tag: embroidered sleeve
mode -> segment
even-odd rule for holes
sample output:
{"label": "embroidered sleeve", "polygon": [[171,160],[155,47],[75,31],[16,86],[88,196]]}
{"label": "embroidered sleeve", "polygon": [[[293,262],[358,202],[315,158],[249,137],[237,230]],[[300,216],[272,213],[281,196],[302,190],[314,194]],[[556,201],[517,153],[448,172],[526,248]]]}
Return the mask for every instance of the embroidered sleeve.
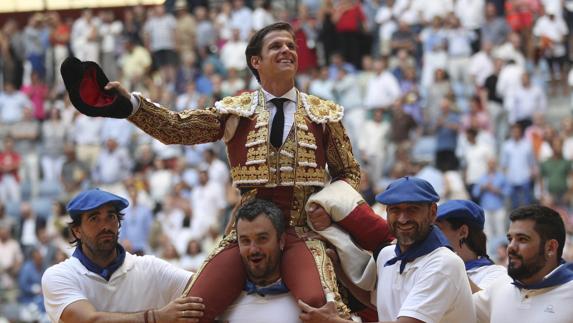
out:
{"label": "embroidered sleeve", "polygon": [[327,123],[325,128],[326,144],[326,155],[329,172],[332,178],[332,181],[339,180],[344,180],[357,190],[360,180],[360,166],[353,156],[351,143],[341,122],[335,122],[333,123]]}
{"label": "embroidered sleeve", "polygon": [[134,124],[148,134],[165,144],[178,144],[191,145],[216,141],[222,138],[225,130],[225,123],[227,116],[219,113],[213,109],[190,109],[179,112],[175,112],[150,101],[146,98],[140,97],[140,105],[136,113],[128,118]]}

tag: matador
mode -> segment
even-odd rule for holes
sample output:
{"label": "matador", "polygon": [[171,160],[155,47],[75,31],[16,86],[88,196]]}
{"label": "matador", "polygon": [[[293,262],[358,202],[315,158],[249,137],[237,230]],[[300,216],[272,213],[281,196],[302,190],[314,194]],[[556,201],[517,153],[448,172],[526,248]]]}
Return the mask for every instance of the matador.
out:
{"label": "matador", "polygon": [[[130,93],[117,82],[109,82],[97,64],[69,58],[63,64],[61,70],[71,101],[78,110],[86,115],[125,118],[150,135],[164,143],[191,145],[222,140],[226,143],[232,179],[237,188],[241,191],[241,204],[256,197],[271,200],[281,209],[289,224],[281,262],[281,278],[294,297],[316,307],[326,304],[325,290],[333,291],[340,315],[349,316],[349,310],[341,300],[333,268],[322,241],[301,238],[309,229],[305,208],[308,198],[330,181],[344,181],[356,188],[360,182],[360,168],[352,153],[352,147],[342,124],[343,108],[339,105],[299,91],[295,86],[295,78],[298,62],[294,33],[290,24],[280,22],[264,27],[252,36],[245,52],[248,66],[262,86],[259,90],[225,98],[215,103],[214,107],[174,112],[138,94]],[[206,309],[201,322],[211,322],[229,306],[242,292],[247,278],[238,249],[236,234],[233,230],[221,242],[195,274],[185,293],[203,298]],[[346,242],[372,251],[389,242],[391,238],[386,222],[381,218],[364,216],[357,213],[338,220],[337,225],[356,239]],[[372,236],[367,232],[379,232],[375,239],[359,239]]]}

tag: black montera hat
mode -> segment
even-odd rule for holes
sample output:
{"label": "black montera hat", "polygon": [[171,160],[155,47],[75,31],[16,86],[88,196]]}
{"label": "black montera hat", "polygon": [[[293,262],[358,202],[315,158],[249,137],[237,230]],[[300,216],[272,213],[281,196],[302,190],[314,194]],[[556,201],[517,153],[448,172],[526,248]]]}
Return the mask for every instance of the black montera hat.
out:
{"label": "black montera hat", "polygon": [[117,118],[126,118],[132,113],[132,105],[129,99],[119,94],[117,90],[105,90],[104,87],[109,81],[101,68],[97,63],[90,61],[81,61],[75,57],[69,56],[61,65],[60,71],[71,102],[77,110],[86,115],[94,117],[99,116]]}

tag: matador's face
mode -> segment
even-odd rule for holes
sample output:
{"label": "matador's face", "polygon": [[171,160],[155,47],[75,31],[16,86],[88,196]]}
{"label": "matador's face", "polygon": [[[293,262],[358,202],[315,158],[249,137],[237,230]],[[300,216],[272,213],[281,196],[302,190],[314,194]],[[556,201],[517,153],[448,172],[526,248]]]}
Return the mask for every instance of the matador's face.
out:
{"label": "matador's face", "polygon": [[291,34],[285,30],[276,30],[267,34],[264,38],[261,52],[259,56],[253,56],[251,62],[254,68],[257,69],[262,80],[279,78],[286,79],[293,79],[296,73],[298,66],[298,57],[296,49],[296,44]]}

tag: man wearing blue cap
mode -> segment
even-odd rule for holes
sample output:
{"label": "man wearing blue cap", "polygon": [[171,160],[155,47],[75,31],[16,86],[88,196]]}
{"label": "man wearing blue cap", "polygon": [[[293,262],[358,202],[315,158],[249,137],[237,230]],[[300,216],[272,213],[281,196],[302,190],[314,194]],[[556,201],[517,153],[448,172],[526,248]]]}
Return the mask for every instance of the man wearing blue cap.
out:
{"label": "man wearing blue cap", "polygon": [[500,277],[504,277],[509,280],[505,267],[494,264],[487,254],[487,250],[486,246],[487,238],[484,232],[484,221],[485,223],[484,211],[481,207],[472,201],[466,200],[450,200],[438,206],[436,223],[447,238],[454,251],[464,261],[467,274],[470,279],[481,288],[485,289]]}
{"label": "man wearing blue cap", "polygon": [[101,320],[108,322],[187,322],[202,315],[204,306],[198,297],[179,297],[190,280],[191,273],[178,268],[160,259],[150,256],[139,257],[127,253],[118,242],[118,235],[123,215],[121,211],[129,205],[128,201],[122,197],[97,189],[90,189],[79,194],[68,203],[67,209],[72,219],[70,230],[75,240],[71,242],[77,245],[72,257],[63,262],[49,268],[42,277],[42,287],[46,310],[52,322],[91,322]]}
{"label": "man wearing blue cap", "polygon": [[509,261],[507,271],[513,282],[499,280],[495,282],[495,288],[485,289],[473,294],[477,314],[478,322],[504,323],[509,322],[535,322],[570,323],[573,317],[573,263],[565,263],[562,256],[566,235],[564,223],[559,213],[545,206],[531,205],[513,210],[510,215],[510,225],[507,235],[509,243],[507,249]]}
{"label": "man wearing blue cap", "polygon": [[[383,248],[378,255],[376,261],[377,283],[375,295],[376,304],[379,320],[385,322],[475,322],[475,313],[467,277],[462,260],[452,252],[444,235],[434,224],[439,197],[430,183],[422,179],[411,177],[405,177],[392,182],[385,191],[376,197],[377,201],[386,205],[388,223],[392,233],[397,237],[397,245]],[[364,212],[373,213],[372,209],[363,206],[358,200],[360,195],[349,186],[344,187],[338,186],[335,191],[320,191],[310,201],[319,204],[335,219],[345,212],[354,212],[357,206]],[[301,318],[303,322],[351,322],[339,318],[333,310],[332,303],[319,308],[314,308],[298,301],[302,311]],[[336,195],[336,201],[329,200],[323,193]],[[346,273],[348,265],[341,261],[342,268]],[[312,213],[310,217],[311,223],[316,215]]]}

